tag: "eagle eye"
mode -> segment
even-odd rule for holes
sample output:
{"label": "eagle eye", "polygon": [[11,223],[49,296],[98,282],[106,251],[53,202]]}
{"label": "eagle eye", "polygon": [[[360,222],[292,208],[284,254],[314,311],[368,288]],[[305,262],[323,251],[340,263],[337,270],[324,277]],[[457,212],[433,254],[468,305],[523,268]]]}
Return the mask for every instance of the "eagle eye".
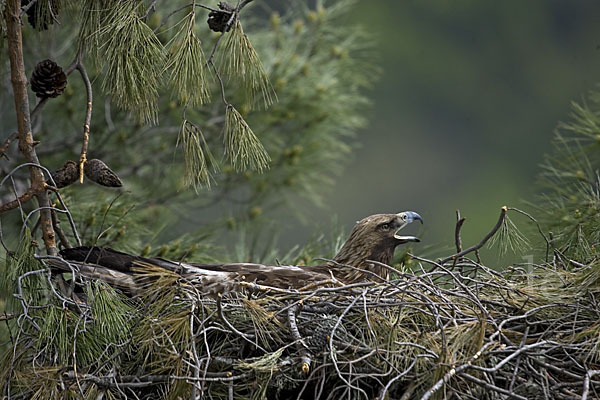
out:
{"label": "eagle eye", "polygon": [[386,223],[385,223],[380,226],[381,231],[382,230],[385,231],[389,231],[390,227],[390,225]]}

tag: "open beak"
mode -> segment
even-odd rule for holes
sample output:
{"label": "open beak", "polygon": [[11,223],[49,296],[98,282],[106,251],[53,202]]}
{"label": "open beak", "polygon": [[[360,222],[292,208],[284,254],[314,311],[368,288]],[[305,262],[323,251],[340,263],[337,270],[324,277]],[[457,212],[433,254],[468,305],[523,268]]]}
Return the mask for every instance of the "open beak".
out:
{"label": "open beak", "polygon": [[423,220],[421,216],[417,213],[413,211],[405,211],[397,214],[401,222],[400,226],[397,229],[394,234],[394,238],[404,243],[409,242],[420,242],[420,239],[414,236],[402,236],[397,233],[407,225],[417,220],[423,224]]}

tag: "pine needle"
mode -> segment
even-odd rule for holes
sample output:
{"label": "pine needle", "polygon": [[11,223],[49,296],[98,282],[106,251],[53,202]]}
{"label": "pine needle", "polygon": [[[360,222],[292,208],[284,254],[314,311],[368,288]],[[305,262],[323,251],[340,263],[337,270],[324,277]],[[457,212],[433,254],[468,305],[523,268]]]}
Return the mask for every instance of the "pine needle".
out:
{"label": "pine needle", "polygon": [[98,61],[100,52],[101,42],[100,34],[102,27],[110,21],[117,20],[132,10],[125,4],[121,5],[119,0],[86,0],[81,8],[81,13],[80,17],[81,23],[78,41],[78,50],[82,55],[84,51]]}
{"label": "pine needle", "polygon": [[173,86],[178,99],[183,103],[188,103],[193,106],[201,105],[210,102],[210,94],[207,79],[207,74],[205,70],[206,60],[202,49],[200,40],[194,35],[194,29],[195,13],[191,12],[185,17],[181,28],[172,40],[168,44],[171,60],[164,69],[171,69],[169,78]]}
{"label": "pine needle", "polygon": [[[0,269],[0,299],[6,301],[4,306],[5,310],[20,309],[20,303],[12,294],[17,292],[17,287],[19,283],[19,277],[27,273],[40,269],[40,265],[34,257],[35,252],[35,248],[30,230],[26,228],[15,253],[6,256],[6,261]],[[29,303],[41,303],[44,298],[48,289],[47,280],[47,274],[33,274],[21,279],[20,283],[25,301]]]}
{"label": "pine needle", "polygon": [[489,243],[489,248],[493,247],[497,243],[499,246],[500,255],[505,255],[510,249],[514,254],[532,247],[529,241],[506,214],[504,219],[501,227],[497,234],[493,237]]}
{"label": "pine needle", "polygon": [[197,193],[203,187],[210,188],[211,178],[209,168],[217,169],[217,164],[209,149],[205,139],[200,129],[194,124],[184,119],[182,124],[177,142],[177,146],[181,145],[183,149],[184,161],[184,183],[186,187],[193,187]]}
{"label": "pine needle", "polygon": [[278,366],[277,364],[285,348],[283,347],[271,353],[268,353],[252,362],[239,362],[238,365],[240,368],[253,370],[257,372],[265,372],[272,373],[278,370]]}
{"label": "pine needle", "polygon": [[164,55],[162,45],[152,30],[139,18],[131,6],[131,9],[119,19],[115,19],[101,29],[100,34],[106,41],[103,46],[106,68],[103,89],[108,92],[119,106],[131,110],[142,122],[151,123],[156,123],[158,119],[157,103],[159,95],[158,88],[160,83],[159,76],[162,71]]}
{"label": "pine needle", "polygon": [[260,171],[267,169],[270,161],[270,157],[260,141],[256,136],[238,111],[230,104],[226,107],[226,116],[224,132],[224,137],[225,153],[227,157],[231,162],[236,170],[241,171],[249,169]]}
{"label": "pine needle", "polygon": [[72,348],[73,326],[72,321],[77,320],[76,314],[67,309],[60,308],[56,306],[50,306],[43,315],[43,319],[40,325],[40,329],[38,335],[37,345],[39,350],[43,348],[53,352],[59,365],[66,365],[70,360],[72,352]]}
{"label": "pine needle", "polygon": [[281,339],[278,333],[282,328],[282,324],[274,317],[274,313],[266,310],[257,302],[247,299],[242,299],[242,303],[244,304],[247,314],[251,319],[254,325],[254,329],[261,342],[266,343],[274,342]]}
{"label": "pine needle", "polygon": [[130,304],[128,304],[123,296],[118,294],[113,288],[104,283],[99,282],[95,282],[89,290],[89,296],[92,300],[91,312],[95,322],[95,326],[94,333],[105,341],[107,345],[110,343],[117,345],[129,336],[130,325],[130,319],[129,314],[134,311]]}
{"label": "pine needle", "polygon": [[252,45],[248,37],[244,33],[239,19],[229,34],[223,50],[220,57],[220,62],[222,71],[227,77],[237,79],[243,83],[250,98],[248,106],[252,106],[257,93],[260,92],[266,109],[278,98],[275,93],[256,51]]}

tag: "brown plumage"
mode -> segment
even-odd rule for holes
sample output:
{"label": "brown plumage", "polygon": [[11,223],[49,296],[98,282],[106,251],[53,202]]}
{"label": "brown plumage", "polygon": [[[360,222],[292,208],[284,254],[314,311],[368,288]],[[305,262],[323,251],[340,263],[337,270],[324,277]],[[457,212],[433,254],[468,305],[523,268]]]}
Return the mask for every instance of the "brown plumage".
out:
{"label": "brown plumage", "polygon": [[[252,282],[263,285],[282,288],[300,288],[307,285],[328,282],[333,278],[339,282],[346,284],[368,280],[375,281],[389,279],[389,270],[376,263],[389,264],[398,245],[410,242],[419,242],[415,236],[399,236],[398,231],[415,220],[423,221],[416,212],[406,211],[398,214],[378,214],[367,217],[357,222],[347,240],[333,259],[325,264],[310,266],[275,266],[251,263],[203,264],[177,262],[156,258],[148,258],[131,255],[107,248],[91,247],[86,246],[62,250],[61,255],[70,263],[75,263],[85,276],[84,270],[91,266],[96,277],[104,269],[112,272],[111,284],[118,284],[129,290],[135,283],[136,267],[155,266],[179,273],[187,278],[196,280],[202,285],[213,287],[209,291],[222,291],[224,287],[241,282]],[[64,268],[65,264],[53,263],[55,267]],[[115,275],[123,274],[122,283]]]}
{"label": "brown plumage", "polygon": [[327,265],[333,272],[335,276],[344,282],[351,282],[367,280],[378,280],[379,276],[385,280],[389,279],[389,269],[368,261],[373,261],[384,264],[390,264],[397,246],[409,242],[416,242],[420,240],[413,236],[399,236],[397,232],[415,220],[423,221],[417,213],[409,211],[396,214],[378,214],[367,217],[357,222],[347,240],[331,262]]}

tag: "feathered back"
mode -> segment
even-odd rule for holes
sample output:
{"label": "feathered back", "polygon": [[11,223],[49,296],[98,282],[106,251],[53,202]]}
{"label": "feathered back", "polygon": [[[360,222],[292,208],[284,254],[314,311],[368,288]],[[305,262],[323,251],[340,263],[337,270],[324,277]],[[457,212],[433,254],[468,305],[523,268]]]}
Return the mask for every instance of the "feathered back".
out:
{"label": "feathered back", "polygon": [[[397,214],[378,214],[367,217],[357,222],[349,237],[333,260],[324,265],[308,266],[278,266],[250,263],[208,264],[197,264],[171,261],[160,258],[149,258],[132,255],[111,249],[85,246],[61,250],[61,254],[64,259],[77,264],[81,271],[96,279],[104,274],[109,275],[110,283],[126,287],[147,282],[136,278],[136,273],[141,276],[140,269],[159,267],[178,274],[185,279],[191,279],[200,283],[202,287],[212,292],[220,292],[253,283],[278,288],[301,288],[308,285],[331,283],[332,276],[340,283],[350,283],[368,280],[384,280],[389,278],[389,270],[373,262],[384,264],[390,264],[396,245],[419,239],[411,236],[397,236],[398,231],[414,219],[422,219],[416,213],[409,211]],[[57,261],[52,263],[56,268],[69,269],[73,266]]]}

